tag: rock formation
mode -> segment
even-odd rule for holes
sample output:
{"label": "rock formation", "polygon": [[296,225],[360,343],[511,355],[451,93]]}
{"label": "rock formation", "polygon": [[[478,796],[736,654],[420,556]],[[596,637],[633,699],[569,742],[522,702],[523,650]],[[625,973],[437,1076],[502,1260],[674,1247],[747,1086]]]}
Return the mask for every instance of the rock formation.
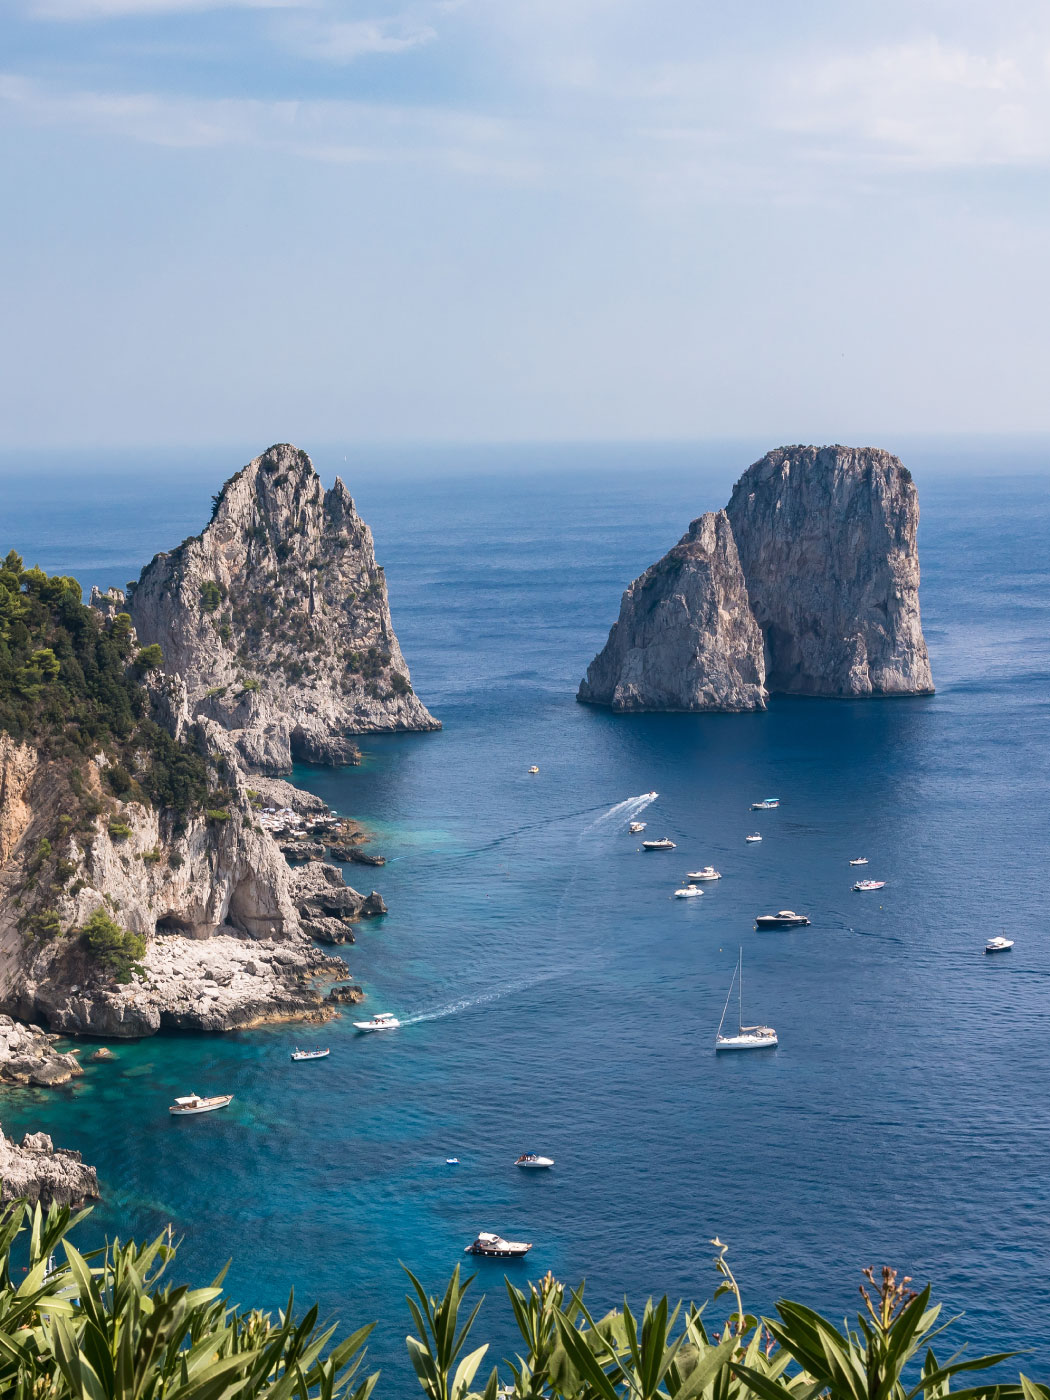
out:
{"label": "rock formation", "polygon": [[60,1037],[56,1034],[49,1034],[36,1027],[22,1025],[5,1015],[0,1015],[0,1084],[50,1087],[64,1083],[83,1074],[83,1070],[75,1054],[58,1050],[55,1043]]}
{"label": "rock formation", "polygon": [[52,1204],[78,1206],[99,1197],[96,1169],[83,1164],[80,1152],[54,1148],[52,1140],[46,1133],[25,1134],[19,1147],[0,1130],[0,1200],[6,1202],[23,1198],[46,1207]]}
{"label": "rock formation", "polygon": [[577,697],[582,701],[605,704],[618,711],[661,710],[749,710],[765,707],[762,636],[748,608],[746,588],[728,518],[722,510],[699,517],[673,549],[631,584],[622,599],[619,617],[602,652],[593,660]]}
{"label": "rock formation", "polygon": [[737,543],[752,610],[765,638],[767,687],[772,692],[842,697],[932,694],[933,682],[918,609],[919,565],[916,544],[918,498],[910,473],[896,457],[877,448],[781,447],[748,468],[735,487],[727,511]]}
{"label": "rock formation", "polygon": [[128,610],[142,645],[160,644],[165,671],[184,681],[189,717],[213,717],[230,731],[246,764],[265,773],[289,772],[294,758],[333,765],[357,760],[357,752],[349,736],[366,732],[440,728],[416,696],[393,629],[382,567],[376,564],[371,534],[340,479],[326,492],[306,453],[285,444],[272,447],[229,480],[216,498],[213,517],[201,534],[154,558],[126,597],[117,589],[91,599],[102,611]]}
{"label": "rock formation", "polygon": [[917,495],[909,472],[889,452],[836,446],[779,448],[748,468],[736,486],[727,510],[695,520],[679,544],[628,588],[607,645],[591,665],[576,698],[622,710],[739,710],[764,708],[767,691],[844,698],[932,693],[933,685],[918,604]]}

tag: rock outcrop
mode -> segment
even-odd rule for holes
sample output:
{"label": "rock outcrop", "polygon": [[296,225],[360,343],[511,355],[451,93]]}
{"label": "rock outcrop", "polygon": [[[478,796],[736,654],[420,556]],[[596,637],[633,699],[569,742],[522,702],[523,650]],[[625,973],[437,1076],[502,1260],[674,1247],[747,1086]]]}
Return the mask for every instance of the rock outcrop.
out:
{"label": "rock outcrop", "polygon": [[918,499],[910,472],[892,454],[875,448],[797,447],[774,450],[750,467],[735,486],[727,511],[737,543],[752,610],[765,638],[767,687],[770,691],[832,697],[895,696],[933,693],[933,683],[919,612]]}
{"label": "rock outcrop", "polygon": [[62,1084],[84,1073],[76,1054],[59,1050],[55,1044],[60,1036],[47,1033],[34,1026],[22,1025],[6,1015],[0,1015],[0,1084],[51,1087]]}
{"label": "rock outcrop", "polygon": [[576,698],[622,710],[743,710],[764,708],[767,692],[843,698],[931,694],[933,683],[919,614],[918,503],[910,472],[884,450],[835,447],[779,448],[748,468],[736,486],[727,510],[696,519],[679,544],[628,588],[606,647],[590,666]]}
{"label": "rock outcrop", "polygon": [[83,1163],[80,1152],[54,1148],[52,1140],[46,1133],[25,1134],[20,1146],[7,1138],[0,1128],[0,1199],[4,1202],[25,1198],[46,1207],[52,1204],[78,1206],[99,1197],[98,1181],[95,1169]]}
{"label": "rock outcrop", "polygon": [[623,711],[660,710],[751,710],[765,707],[762,636],[749,610],[744,579],[726,512],[722,511],[695,519],[677,545],[629,586],[622,598],[619,617],[602,652],[592,661],[577,699]]}
{"label": "rock outcrop", "polygon": [[372,537],[341,480],[326,492],[306,453],[285,444],[272,447],[230,479],[216,498],[213,517],[201,534],[154,558],[126,597],[116,588],[91,600],[105,611],[128,610],[142,645],[160,644],[165,671],[184,681],[189,717],[211,717],[229,730],[246,765],[263,773],[289,772],[294,757],[327,765],[356,761],[358,754],[350,736],[366,732],[440,728],[414,693],[392,624],[383,569],[376,563]]}

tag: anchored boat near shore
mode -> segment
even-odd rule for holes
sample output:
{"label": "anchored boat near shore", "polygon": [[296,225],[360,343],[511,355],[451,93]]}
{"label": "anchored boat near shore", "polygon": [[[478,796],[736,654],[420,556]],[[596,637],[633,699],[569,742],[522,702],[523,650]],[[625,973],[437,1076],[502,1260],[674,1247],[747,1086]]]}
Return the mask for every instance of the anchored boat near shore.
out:
{"label": "anchored boat near shore", "polygon": [[480,1232],[475,1241],[466,1247],[464,1253],[499,1258],[522,1257],[532,1249],[532,1243],[509,1241],[491,1232]]}
{"label": "anchored boat near shore", "polygon": [[190,1116],[214,1111],[226,1107],[232,1100],[233,1094],[204,1097],[194,1094],[178,1097],[169,1108],[170,1113],[177,1116]]}
{"label": "anchored boat near shore", "polygon": [[297,1047],[291,1054],[290,1058],[294,1061],[314,1060],[328,1057],[330,1053],[330,1048],[326,1048],[314,1050],[301,1050]]}

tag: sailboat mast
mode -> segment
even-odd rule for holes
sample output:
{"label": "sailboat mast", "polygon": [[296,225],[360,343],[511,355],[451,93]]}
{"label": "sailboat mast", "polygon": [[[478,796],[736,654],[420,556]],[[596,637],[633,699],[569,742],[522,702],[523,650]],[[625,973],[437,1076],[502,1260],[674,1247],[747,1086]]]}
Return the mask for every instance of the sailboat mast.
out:
{"label": "sailboat mast", "polygon": [[739,951],[738,966],[738,1028],[742,1033],[742,946]]}
{"label": "sailboat mast", "polygon": [[735,970],[727,996],[722,1015],[716,1035],[716,1043],[720,1040],[725,1017],[731,997],[734,983],[736,979],[736,970]]}

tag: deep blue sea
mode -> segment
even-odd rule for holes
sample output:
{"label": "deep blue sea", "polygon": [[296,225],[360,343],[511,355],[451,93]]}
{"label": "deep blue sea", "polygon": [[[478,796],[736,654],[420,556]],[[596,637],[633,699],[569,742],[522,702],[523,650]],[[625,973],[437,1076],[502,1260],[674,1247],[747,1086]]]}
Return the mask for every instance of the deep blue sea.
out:
{"label": "deep blue sea", "polygon": [[[7,1133],[42,1128],[98,1165],[105,1196],[86,1233],[151,1234],[174,1222],[184,1272],[200,1278],[233,1257],[228,1288],[245,1305],[281,1306],[290,1288],[348,1326],[380,1317],[370,1356],[384,1367],[383,1394],[410,1394],[400,1259],[438,1287],[480,1228],[535,1242],[514,1276],[583,1279],[596,1307],[657,1292],[701,1300],[713,1291],[712,1236],[727,1241],[750,1308],[768,1310],[785,1295],[843,1314],[854,1309],[863,1265],[896,1264],[965,1316],[954,1332],[977,1347],[1030,1346],[1029,1373],[1050,1370],[1050,943],[1046,918],[1050,771],[1050,452],[1044,446],[915,443],[904,454],[921,492],[922,611],[938,694],[930,699],[854,703],[776,699],[762,716],[616,716],[574,703],[576,685],[615,617],[621,590],[704,510],[723,504],[738,473],[769,444],[441,450],[328,449],[314,456],[327,482],[340,470],[372,528],[389,583],[394,620],[418,692],[446,727],[438,734],[365,739],[362,768],[299,771],[297,780],[370,827],[389,863],[375,875],[391,913],[361,928],[345,957],[377,1009],[407,1021],[396,1035],[355,1037],[348,1023],[124,1044],[67,1092],[5,1092],[0,1108]],[[0,461],[0,547],[90,583],[125,583],[152,554],[200,528],[220,482],[252,454],[148,452],[25,455]],[[776,1052],[716,1058],[711,1046],[739,948],[744,956],[745,1017],[775,1024]],[[482,1262],[483,1328],[500,1356],[513,1345],[500,1264]],[[674,854],[643,854],[626,831],[626,800],[655,788],[646,833],[673,837]],[[180,1123],[166,1112],[173,1094],[233,1091],[230,1111]],[[725,876],[696,901],[670,897],[685,871],[711,861]],[[809,913],[811,928],[757,934],[753,915],[787,906]],[[555,1156],[554,1172],[530,1175],[510,1165],[527,1148]],[[293,1066],[294,1044],[330,1044],[328,1060]],[[851,894],[856,855],[885,890]],[[1017,943],[1009,955],[985,958],[983,942],[1005,928]],[[752,815],[748,804],[770,793],[782,797],[779,811]]]}

